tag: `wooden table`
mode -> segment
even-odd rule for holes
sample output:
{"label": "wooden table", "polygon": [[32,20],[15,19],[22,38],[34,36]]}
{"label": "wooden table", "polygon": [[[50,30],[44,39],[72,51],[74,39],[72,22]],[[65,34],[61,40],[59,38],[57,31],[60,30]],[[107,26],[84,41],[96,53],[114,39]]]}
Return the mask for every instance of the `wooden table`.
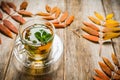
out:
{"label": "wooden table", "polygon": [[[27,8],[27,11],[29,11],[33,13],[35,13],[39,11],[45,11],[45,5],[47,4],[51,6],[51,7],[58,6],[63,12],[67,10],[68,11],[70,15],[74,15],[75,16],[75,20],[74,21],[71,25],[64,29],[58,29],[56,30],[56,34],[59,35],[62,40],[64,44],[64,50],[62,60],[62,62],[58,70],[50,75],[40,76],[36,76],[28,75],[16,70],[13,65],[14,64],[12,60],[13,60],[13,56],[12,51],[14,47],[14,43],[16,35],[14,35],[14,39],[11,39],[7,37],[0,33],[0,35],[2,39],[2,43],[0,46],[0,80],[90,80],[94,79],[91,77],[95,74],[94,69],[95,68],[100,68],[98,64],[98,61],[102,61],[101,57],[99,55],[99,44],[93,43],[81,37],[80,38],[73,33],[72,30],[74,30],[82,26],[82,21],[86,21],[90,22],[88,18],[86,18],[90,15],[94,16],[94,11],[96,11],[105,16],[106,14],[110,13],[114,13],[114,19],[120,21],[120,0],[26,0],[30,3],[29,4]],[[112,44],[106,44],[102,46],[102,50],[101,55],[102,56],[109,58],[111,61],[111,53],[116,53],[119,58],[120,56],[120,38],[115,38],[117,39],[112,39]],[[13,1],[17,6],[21,5],[19,4],[24,0],[3,0],[6,1]],[[20,25],[10,18],[9,19],[14,23],[14,25],[18,26]],[[81,35],[83,32],[81,29],[79,33]]]}

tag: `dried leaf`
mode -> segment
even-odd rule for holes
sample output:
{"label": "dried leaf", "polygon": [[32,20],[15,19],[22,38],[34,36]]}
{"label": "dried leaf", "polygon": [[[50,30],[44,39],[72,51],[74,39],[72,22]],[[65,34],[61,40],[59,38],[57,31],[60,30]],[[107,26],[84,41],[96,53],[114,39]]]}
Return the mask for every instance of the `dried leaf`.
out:
{"label": "dried leaf", "polygon": [[50,16],[50,13],[40,12],[39,12],[35,15],[44,16]]}
{"label": "dried leaf", "polygon": [[3,15],[1,11],[0,12],[0,20],[4,19],[3,18]]}
{"label": "dried leaf", "polygon": [[102,62],[99,62],[99,64],[102,70],[109,76],[113,75],[112,74],[111,70],[110,69],[107,65]]}
{"label": "dried leaf", "polygon": [[59,24],[59,23],[58,19],[54,19],[54,20],[49,21],[54,24]]}
{"label": "dried leaf", "polygon": [[100,14],[98,12],[94,12],[95,16],[100,20],[104,21],[104,17]]}
{"label": "dried leaf", "polygon": [[94,23],[100,25],[101,23],[99,20],[91,16],[88,16],[89,19]]}
{"label": "dried leaf", "polygon": [[69,12],[65,11],[60,18],[60,22],[64,22],[67,18],[68,17],[68,13]]}
{"label": "dried leaf", "polygon": [[24,10],[20,10],[17,12],[23,16],[26,16],[31,17],[33,14],[30,12]]}
{"label": "dried leaf", "polygon": [[102,79],[97,76],[93,76],[94,80],[104,80]]}
{"label": "dried leaf", "polygon": [[16,11],[16,7],[14,3],[12,2],[6,2],[8,6],[14,10],[15,11]]}
{"label": "dried leaf", "polygon": [[68,26],[73,22],[74,18],[74,16],[70,16],[66,19],[65,24],[66,22],[66,26]]}
{"label": "dried leaf", "polygon": [[8,28],[1,24],[0,25],[0,32],[1,32],[7,36],[11,38],[13,38],[12,33]]}
{"label": "dried leaf", "polygon": [[54,28],[65,28],[67,26],[63,23],[59,24],[52,24],[56,27]]}
{"label": "dried leaf", "polygon": [[23,10],[24,9],[25,11],[28,5],[28,2],[27,1],[23,1],[20,6],[20,10]]}
{"label": "dried leaf", "polygon": [[45,5],[47,6],[45,7],[47,12],[50,13],[51,11],[51,7],[49,5]]}
{"label": "dried leaf", "polygon": [[52,16],[44,16],[43,19],[48,20],[54,20],[56,18]]}
{"label": "dried leaf", "polygon": [[119,22],[111,19],[110,20],[106,20],[106,23],[103,25],[106,27],[111,27],[109,28],[114,27],[118,27],[119,26]]}
{"label": "dried leaf", "polygon": [[97,36],[87,35],[82,35],[84,38],[93,42],[98,43],[99,39]]}
{"label": "dried leaf", "polygon": [[16,34],[18,34],[18,30],[17,29],[11,22],[7,20],[3,20],[3,24],[10,30]]}
{"label": "dried leaf", "polygon": [[[59,21],[56,19],[49,21],[54,24],[59,24]],[[48,23],[49,23],[49,22],[48,21]]]}
{"label": "dried leaf", "polygon": [[115,65],[118,66],[119,66],[119,62],[116,56],[114,55],[116,54],[112,54],[112,59]]}
{"label": "dried leaf", "polygon": [[14,15],[10,17],[12,17],[12,18],[21,24],[23,24],[27,21],[23,20],[25,19],[18,15]]}
{"label": "dried leaf", "polygon": [[106,20],[111,19],[112,19],[114,15],[113,14],[112,12],[110,15],[109,13],[106,17]]}
{"label": "dried leaf", "polygon": [[105,27],[103,28],[103,32],[120,32],[120,28],[116,27],[111,28]]}
{"label": "dried leaf", "polygon": [[58,18],[61,12],[61,11],[58,7],[55,13],[55,18]]}
{"label": "dried leaf", "polygon": [[[119,65],[119,62],[117,56],[115,54],[112,54],[111,57],[112,57],[112,60],[114,62],[114,65],[110,61],[108,58],[103,57],[103,61],[104,61],[104,63],[101,62],[99,62],[99,64],[102,70],[102,71],[99,70],[98,69],[95,69],[96,72],[98,77],[100,77],[103,80],[105,79],[105,80],[120,80],[120,65]],[[106,75],[105,74],[104,75],[102,71],[104,71],[106,73]],[[104,78],[103,75],[105,76]],[[95,78],[93,77],[93,78]],[[106,77],[106,78],[105,78]]]}
{"label": "dried leaf", "polygon": [[120,33],[108,32],[106,32],[105,34],[104,32],[103,39],[106,40],[119,37],[120,35]]}
{"label": "dried leaf", "polygon": [[105,64],[113,71],[114,71],[114,66],[112,64],[107,58],[104,57],[102,58]]}
{"label": "dried leaf", "polygon": [[86,26],[91,28],[97,31],[99,31],[99,28],[95,25],[91,23],[87,22],[83,22],[84,26],[85,24]]}
{"label": "dried leaf", "polygon": [[110,78],[105,74],[101,71],[97,69],[95,69],[95,71],[99,77],[103,80],[110,80]]}
{"label": "dried leaf", "polygon": [[48,25],[50,25],[50,22],[53,24],[59,24],[59,22],[56,18],[55,20],[51,20],[51,21],[45,23]]}
{"label": "dried leaf", "polygon": [[89,27],[83,26],[81,29],[90,34],[94,36],[99,36],[99,33],[95,30],[93,30],[93,29]]}
{"label": "dried leaf", "polygon": [[120,70],[119,68],[116,72],[116,73],[120,75]]}
{"label": "dried leaf", "polygon": [[6,2],[2,1],[1,2],[1,7],[4,12],[6,12],[9,16],[10,12],[11,12],[9,7]]}
{"label": "dried leaf", "polygon": [[116,74],[115,74],[111,77],[115,80],[120,80],[120,75]]}
{"label": "dried leaf", "polygon": [[53,14],[57,11],[58,6],[57,8],[56,6],[52,8],[54,9],[51,10],[52,15]]}

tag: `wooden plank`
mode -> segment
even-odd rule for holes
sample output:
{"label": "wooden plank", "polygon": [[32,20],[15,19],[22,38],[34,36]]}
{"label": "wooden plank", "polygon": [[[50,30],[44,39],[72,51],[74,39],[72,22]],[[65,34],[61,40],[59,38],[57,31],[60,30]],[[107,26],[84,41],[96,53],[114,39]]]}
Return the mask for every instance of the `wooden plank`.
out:
{"label": "wooden plank", "polygon": [[[61,64],[58,70],[53,73],[43,76],[34,76],[27,74],[24,73],[26,72],[21,72],[25,70],[24,67],[22,71],[20,71],[14,66],[17,65],[21,65],[16,63],[14,59],[14,54],[11,59],[10,64],[8,68],[8,70],[6,74],[5,80],[40,80],[38,79],[45,80],[52,80],[50,79],[55,80],[61,80],[63,77],[63,73],[64,75],[63,70],[63,63],[64,65],[63,61],[63,57],[62,56],[61,61],[62,59]],[[64,6],[65,8],[64,1],[65,0],[55,1],[54,3],[54,0],[49,1],[47,0],[41,0],[43,1],[39,0],[35,1],[31,0],[29,0],[29,4],[27,10],[28,11],[29,11],[35,14],[36,13],[42,11],[44,12],[45,10],[45,5],[47,4],[51,6],[52,7],[57,6],[64,11]],[[58,29],[57,31],[56,29],[56,34],[58,34],[62,40],[63,41],[65,41],[64,36],[65,38],[65,30],[63,29]],[[14,0],[14,2],[17,2],[15,3],[19,4],[22,3],[17,1],[19,0]],[[14,64],[15,62],[16,64]],[[61,4],[58,4],[59,3]],[[64,57],[64,54],[63,55]]]}
{"label": "wooden plank", "polygon": [[[67,30],[66,33],[66,40],[67,42],[65,43],[66,45],[65,64],[65,80],[92,80],[92,76],[94,73],[94,68],[99,68],[98,63],[98,61],[101,61],[101,57],[99,57],[99,44],[97,44],[90,42],[87,40],[81,37],[80,38],[76,38],[74,34],[71,31]],[[87,16],[92,15],[94,15],[94,11],[96,11],[104,15],[104,12],[102,4],[100,0],[76,0],[72,1],[68,0],[66,1],[67,5],[67,9],[68,9],[70,13],[75,15],[75,19],[74,23],[70,26],[72,29],[78,28],[84,24],[80,23],[83,21],[87,21],[90,22],[87,17]],[[103,45],[102,47],[102,51],[101,56],[105,56],[110,57],[111,52],[113,52],[112,46],[110,45]],[[80,30],[80,35],[83,34],[83,31]]]}
{"label": "wooden plank", "polygon": [[[0,54],[0,60],[3,62],[0,62],[0,79],[2,80],[5,75],[5,80],[40,80],[38,79],[45,80],[92,80],[92,76],[94,73],[94,68],[99,68],[98,63],[98,61],[101,61],[101,57],[99,57],[99,44],[96,44],[89,41],[81,37],[79,39],[71,30],[71,29],[75,29],[83,25],[82,22],[82,21],[86,21],[90,22],[86,16],[93,15],[94,11],[96,11],[104,15],[108,12],[112,12],[111,7],[112,9],[113,8],[116,15],[116,19],[120,20],[119,19],[119,6],[115,6],[118,5],[120,4],[120,3],[118,3],[114,0],[110,0],[114,3],[113,4],[109,4],[110,1],[108,0],[103,0],[104,2],[104,8],[101,1],[101,0],[96,1],[94,0],[72,0],[74,1],[66,0],[61,0],[57,1],[53,0],[36,0],[38,1],[29,0],[30,4],[29,4],[27,9],[28,11],[32,11],[34,13],[41,11],[45,11],[44,7],[47,3],[48,4],[53,7],[53,6],[57,6],[61,8],[63,10],[61,11],[69,10],[67,11],[71,14],[69,15],[75,15],[75,20],[68,28],[64,29],[60,29],[56,31],[64,43],[64,54],[62,59],[62,63],[60,67],[57,72],[43,76],[34,76],[26,74],[21,71],[18,71],[14,66],[18,64],[14,62],[14,56],[13,54],[11,59],[9,58],[11,54],[9,51],[13,49],[11,47],[11,49],[7,51],[7,47],[4,45],[11,46],[13,43],[13,40],[11,41],[10,40],[4,41],[9,38],[7,38],[0,34],[0,37],[1,35],[4,42],[4,43],[9,42],[9,44],[1,45],[0,48],[0,52],[2,50],[2,51],[2,54]],[[113,51],[112,45],[111,44],[107,44],[102,46],[102,54],[100,55],[110,58],[110,56]],[[23,1],[13,0],[16,4],[19,4]],[[115,48],[118,53],[119,51],[119,45],[114,45],[116,46]],[[84,33],[81,29],[80,31],[80,35]],[[117,44],[119,44],[119,42],[117,39]],[[8,65],[9,61],[10,59],[10,64]],[[114,6],[110,7],[110,5],[112,5]],[[4,50],[3,51],[2,49],[4,48]],[[7,68],[7,66],[8,67],[8,71]],[[12,44],[10,43],[11,42],[12,42]],[[7,73],[6,72],[7,69]]]}
{"label": "wooden plank", "polygon": [[[0,46],[0,80],[3,80],[4,78],[4,76],[8,67],[9,61],[11,56],[11,52],[14,45],[14,41],[16,36],[13,32],[13,39],[7,37],[1,33],[0,32],[1,41],[2,39],[2,44]],[[19,23],[17,23],[9,17],[8,16],[8,15],[3,12],[2,11],[3,15],[3,19],[5,19],[10,20],[17,28],[18,24]],[[3,21],[0,21],[0,25],[2,22]],[[11,13],[13,13],[12,11]],[[1,2],[1,1],[0,0],[0,2]],[[0,8],[0,10],[1,10],[1,9]]]}
{"label": "wooden plank", "polygon": [[[114,13],[114,19],[120,22],[120,14],[119,16],[120,12],[120,1],[118,0],[103,0],[103,4],[105,9],[106,14],[113,13]],[[120,46],[119,48],[120,44],[120,41],[119,43],[120,38],[119,36],[119,38],[113,39],[113,44],[114,50],[115,52],[113,53],[117,53],[116,54],[120,59],[120,52],[119,54],[120,50]]]}

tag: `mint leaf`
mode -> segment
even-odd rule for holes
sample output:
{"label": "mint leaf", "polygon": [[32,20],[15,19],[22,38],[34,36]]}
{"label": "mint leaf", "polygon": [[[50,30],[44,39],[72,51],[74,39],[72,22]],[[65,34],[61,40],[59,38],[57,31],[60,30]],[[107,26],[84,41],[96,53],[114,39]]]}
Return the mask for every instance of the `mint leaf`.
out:
{"label": "mint leaf", "polygon": [[36,38],[40,41],[41,41],[41,33],[39,32],[37,32],[34,34]]}
{"label": "mint leaf", "polygon": [[46,44],[52,36],[51,34],[46,32],[46,31],[42,29],[40,30],[38,31],[40,32],[37,32],[34,34],[35,36],[41,43]]}

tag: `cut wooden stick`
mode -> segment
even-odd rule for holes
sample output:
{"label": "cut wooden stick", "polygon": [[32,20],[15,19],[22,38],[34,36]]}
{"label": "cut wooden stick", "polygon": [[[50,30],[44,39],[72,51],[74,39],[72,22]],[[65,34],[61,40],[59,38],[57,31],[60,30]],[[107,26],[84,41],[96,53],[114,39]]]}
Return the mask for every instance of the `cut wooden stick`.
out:
{"label": "cut wooden stick", "polygon": [[23,20],[25,19],[18,15],[14,15],[10,17],[14,18],[13,19],[21,24],[23,24],[27,21]]}
{"label": "cut wooden stick", "polygon": [[0,32],[1,32],[7,36],[11,38],[13,38],[12,33],[8,28],[1,24],[0,25]]}
{"label": "cut wooden stick", "polygon": [[90,34],[95,36],[99,36],[99,33],[95,30],[93,30],[93,29],[89,27],[84,26],[82,27],[81,28],[81,29]]}
{"label": "cut wooden stick", "polygon": [[93,42],[98,43],[99,39],[97,36],[87,35],[82,35],[83,37],[84,38]]}
{"label": "cut wooden stick", "polygon": [[7,20],[3,20],[3,24],[9,29],[16,34],[18,34],[18,30],[17,29],[11,22]]}
{"label": "cut wooden stick", "polygon": [[70,16],[66,19],[65,24],[66,22],[66,26],[68,26],[73,22],[74,18],[74,16]]}
{"label": "cut wooden stick", "polygon": [[65,11],[60,18],[60,22],[64,22],[67,18],[68,17],[68,13],[69,12]]}
{"label": "cut wooden stick", "polygon": [[95,25],[91,23],[87,22],[83,22],[84,26],[85,24],[86,26],[91,28],[97,31],[99,31],[99,28]]}
{"label": "cut wooden stick", "polygon": [[23,16],[26,16],[31,17],[33,14],[31,12],[23,10],[20,10],[17,12]]}

